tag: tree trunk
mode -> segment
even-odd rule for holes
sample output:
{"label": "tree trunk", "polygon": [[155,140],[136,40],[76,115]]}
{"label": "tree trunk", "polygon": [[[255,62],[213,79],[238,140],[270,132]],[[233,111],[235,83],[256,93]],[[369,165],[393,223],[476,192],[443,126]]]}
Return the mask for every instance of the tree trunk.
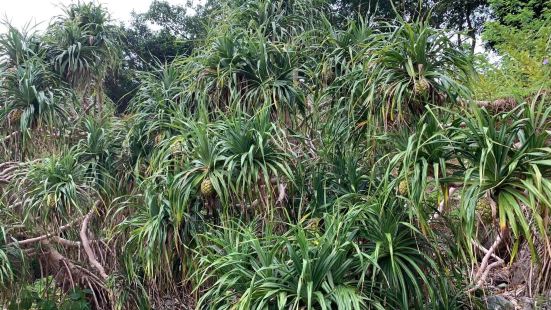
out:
{"label": "tree trunk", "polygon": [[472,40],[471,43],[471,53],[475,53],[474,52],[476,45],[476,33],[474,28],[473,27],[471,19],[471,16],[470,16],[472,12],[470,10],[467,10],[466,14],[465,12],[465,19],[467,23],[469,38],[470,36]]}

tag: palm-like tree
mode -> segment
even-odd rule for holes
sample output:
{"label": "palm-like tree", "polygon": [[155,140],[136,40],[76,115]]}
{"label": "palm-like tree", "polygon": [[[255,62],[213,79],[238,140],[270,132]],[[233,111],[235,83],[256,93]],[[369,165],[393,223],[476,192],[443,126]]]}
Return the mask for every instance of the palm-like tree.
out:
{"label": "palm-like tree", "polygon": [[535,104],[522,104],[513,111],[492,115],[484,109],[474,107],[474,113],[462,119],[466,124],[463,141],[458,149],[466,160],[470,162],[469,168],[464,173],[465,188],[462,200],[468,233],[473,231],[474,212],[477,199],[487,192],[496,205],[493,215],[498,218],[500,231],[510,228],[516,238],[522,235],[527,238],[528,243],[532,247],[533,237],[529,222],[533,219],[537,225],[538,231],[545,239],[547,234],[543,220],[549,206],[549,185],[546,180],[550,175],[551,169],[549,165],[551,154],[546,144],[549,137],[548,126],[542,119],[546,119],[551,110],[545,107],[545,99]]}
{"label": "palm-like tree", "polygon": [[[47,36],[47,53],[53,64],[55,69],[68,83],[81,92],[84,99],[93,91],[95,95],[95,103],[100,111],[103,103],[103,80],[107,72],[116,68],[119,58],[119,52],[118,35],[106,9],[102,6],[92,2],[84,3],[79,2],[65,7],[65,15],[60,17],[49,29]],[[90,107],[85,105],[85,109]]]}
{"label": "palm-like tree", "polygon": [[377,59],[375,64],[373,81],[377,86],[376,92],[381,95],[373,97],[372,103],[382,114],[387,119],[403,119],[406,111],[418,116],[424,109],[424,102],[439,104],[446,102],[455,102],[459,99],[468,99],[470,95],[469,85],[474,71],[468,57],[454,47],[447,35],[431,27],[426,21],[422,21],[410,23],[402,21],[396,26],[388,26],[388,45],[381,47],[377,54]]}
{"label": "palm-like tree", "polygon": [[[22,171],[23,177],[15,184],[17,188],[26,189],[21,200],[23,204],[24,218],[28,221],[37,221],[32,224],[41,226],[40,222],[46,225],[51,224],[60,226],[86,214],[88,210],[92,208],[95,202],[96,191],[93,187],[93,179],[86,176],[85,166],[78,162],[80,154],[73,150],[57,156],[53,156],[32,164]],[[33,214],[39,214],[39,217],[29,215]]]}
{"label": "palm-like tree", "polygon": [[225,158],[224,166],[230,174],[231,184],[235,184],[235,192],[238,197],[246,197],[251,198],[259,194],[263,204],[268,205],[274,202],[269,200],[273,190],[272,179],[275,179],[275,183],[279,183],[285,178],[292,181],[292,175],[289,163],[289,158],[283,151],[283,146],[276,128],[269,121],[267,109],[263,109],[250,119],[236,117],[221,124],[220,130],[226,133],[222,136],[221,151]]}
{"label": "palm-like tree", "polygon": [[326,8],[326,4],[320,1],[313,0],[301,1],[251,1],[247,0],[245,1],[237,1],[239,9],[230,11],[229,18],[232,23],[237,26],[244,29],[251,29],[273,42],[288,42],[301,33],[312,29],[320,20],[316,19]]}
{"label": "palm-like tree", "polygon": [[54,135],[60,133],[58,128],[63,128],[69,115],[68,100],[69,100],[68,93],[63,87],[57,88],[53,88],[56,84],[55,80],[48,69],[41,59],[35,57],[28,60],[23,64],[5,74],[3,78],[0,94],[5,100],[3,105],[0,109],[0,123],[11,129],[10,134],[7,139],[18,133],[23,142],[23,146],[26,146],[28,140],[31,136],[31,130],[39,128],[45,130],[49,130],[49,134]]}
{"label": "palm-like tree", "polygon": [[0,61],[4,69],[14,69],[28,60],[36,56],[40,56],[43,54],[44,50],[38,35],[28,24],[23,29],[19,30],[8,22],[5,22],[1,24],[7,28],[5,32],[0,35],[0,53],[5,57]]}
{"label": "palm-like tree", "polygon": [[254,227],[229,227],[219,231],[212,230],[200,238],[205,243],[200,253],[203,272],[196,274],[201,284],[212,280],[215,290],[210,290],[199,299],[199,306],[214,305],[220,309],[271,307],[282,309],[301,307],[308,309],[330,309],[335,306],[351,309],[362,309],[371,302],[377,308],[383,308],[378,301],[371,299],[366,290],[364,292],[355,280],[354,271],[359,268],[360,258],[354,255],[354,244],[349,233],[350,226],[341,220],[325,217],[327,230],[316,236],[311,230],[300,227],[293,228],[284,236],[271,235],[264,237],[255,236]]}
{"label": "palm-like tree", "polygon": [[244,227],[234,223],[221,230],[209,230],[198,238],[201,246],[199,253],[201,266],[196,275],[200,283],[212,282],[213,288],[199,298],[199,306],[208,304],[223,308],[245,308],[265,306],[281,309],[298,306],[307,309],[329,309],[333,307],[351,309],[372,309],[421,307],[427,291],[435,301],[439,299],[436,288],[431,281],[437,274],[436,264],[424,250],[423,238],[409,223],[400,221],[407,218],[398,205],[386,206],[375,199],[372,204],[346,205],[347,211],[326,214],[321,218],[306,219],[282,236],[268,234],[262,238],[256,234],[254,225]]}
{"label": "palm-like tree", "polygon": [[229,108],[240,109],[244,112],[251,113],[265,104],[272,105],[274,114],[283,117],[287,113],[304,112],[304,94],[298,83],[299,78],[302,74],[295,51],[284,45],[269,41],[263,36],[256,34],[248,34],[238,28],[213,41],[211,50],[204,56],[198,59],[203,67],[198,69],[196,65],[185,61],[185,70],[190,74],[185,77],[199,76],[197,83],[193,83],[189,86],[189,90],[194,93],[195,100],[205,100],[211,105],[223,111]]}

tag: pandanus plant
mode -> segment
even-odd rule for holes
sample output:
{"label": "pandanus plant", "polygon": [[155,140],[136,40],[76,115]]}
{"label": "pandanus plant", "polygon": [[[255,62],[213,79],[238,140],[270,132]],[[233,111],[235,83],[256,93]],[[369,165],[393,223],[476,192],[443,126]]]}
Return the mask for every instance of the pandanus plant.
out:
{"label": "pandanus plant", "polygon": [[415,115],[420,115],[424,111],[425,101],[440,104],[447,102],[453,103],[461,99],[468,99],[471,93],[469,87],[474,71],[467,55],[455,48],[447,35],[431,27],[426,20],[409,23],[401,20],[397,26],[388,26],[389,31],[387,39],[389,44],[381,47],[377,54],[373,81],[377,84],[378,94],[371,103],[378,108],[384,118],[391,120],[397,119],[402,120],[407,115],[406,110]]}
{"label": "pandanus plant", "polygon": [[290,123],[292,115],[298,112],[304,113],[304,95],[302,89],[298,83],[299,77],[302,73],[298,61],[297,53],[288,46],[277,42],[271,42],[264,37],[256,33],[249,34],[241,29],[226,32],[223,36],[214,39],[205,56],[196,58],[202,64],[198,67],[183,59],[182,63],[191,75],[185,74],[187,78],[196,79],[196,83],[189,83],[188,89],[193,95],[194,100],[203,101],[209,105],[211,110],[238,110],[251,114],[266,104],[270,104],[274,115]]}
{"label": "pandanus plant", "polygon": [[[70,5],[65,8],[64,16],[60,16],[54,24],[48,29],[47,40],[47,51],[48,57],[52,62],[57,73],[81,94],[84,100],[93,92],[96,96],[95,104],[100,111],[103,103],[103,81],[108,71],[116,68],[119,60],[119,46],[117,42],[118,35],[106,9],[102,6],[92,2],[84,3],[79,2]],[[84,107],[85,112],[94,105],[90,104]]]}
{"label": "pandanus plant", "polygon": [[[421,228],[426,229],[434,218],[427,213],[420,203],[427,192],[428,184],[440,185],[442,190],[439,209],[430,212],[444,213],[450,211],[442,208],[442,203],[447,201],[448,189],[452,187],[461,192],[459,215],[463,226],[461,230],[467,246],[467,251],[473,255],[473,244],[477,251],[481,246],[476,235],[477,227],[482,220],[495,239],[489,241],[478,270],[473,280],[475,286],[482,285],[490,270],[505,262],[501,258],[491,264],[495,251],[506,243],[513,242],[509,256],[514,257],[525,239],[534,260],[537,256],[534,240],[548,240],[546,227],[549,211],[549,181],[551,152],[548,147],[549,135],[548,121],[551,110],[546,104],[546,97],[531,102],[521,104],[511,111],[494,114],[473,104],[460,112],[449,111],[442,113],[432,109],[422,117],[415,133],[404,140],[399,152],[392,158],[390,168],[399,165],[401,170],[398,180],[403,180],[405,187],[400,184],[398,192],[409,200],[413,217],[421,220]],[[550,251],[548,242],[539,245],[544,247],[546,252]],[[530,222],[536,223],[532,229]]]}
{"label": "pandanus plant", "polygon": [[[533,220],[536,224],[538,234],[545,240],[548,233],[544,225],[548,218],[550,203],[548,179],[551,175],[551,151],[547,145],[549,137],[548,121],[551,110],[547,105],[545,98],[531,104],[523,103],[512,111],[492,115],[484,109],[473,107],[474,112],[463,118],[466,126],[463,130],[464,138],[459,150],[465,159],[471,162],[470,167],[464,173],[465,188],[462,197],[463,211],[468,237],[473,230],[473,222],[476,202],[479,197],[487,193],[494,203],[492,214],[498,223],[501,235],[510,229],[517,243],[521,241],[519,237],[524,235],[535,259],[533,230],[528,223]],[[515,255],[518,248],[518,243],[511,255]]]}
{"label": "pandanus plant", "polygon": [[341,212],[328,213],[317,219],[305,217],[302,222],[292,227],[282,236],[268,233],[263,236],[258,235],[255,223],[245,226],[232,222],[229,226],[218,229],[209,229],[198,237],[201,247],[197,254],[201,267],[194,275],[199,287],[210,282],[213,288],[200,297],[199,306],[214,305],[223,309],[241,309],[269,307],[276,309],[300,308],[309,309],[374,309],[423,307],[427,292],[436,305],[440,299],[438,288],[435,284],[438,271],[434,262],[424,248],[424,240],[420,233],[404,220],[408,218],[395,199],[387,205],[376,198],[370,202],[353,205],[343,204]]}
{"label": "pandanus plant", "polygon": [[44,50],[39,38],[35,30],[27,25],[22,30],[18,29],[8,22],[0,23],[7,28],[5,32],[0,35],[0,53],[5,56],[0,62],[2,67],[6,70],[15,70],[19,65],[23,64],[28,60],[36,56],[43,56]]}
{"label": "pandanus plant", "polygon": [[202,246],[199,254],[202,270],[195,275],[200,284],[211,282],[215,289],[210,290],[199,299],[199,306],[212,305],[222,309],[246,309],[267,307],[277,309],[301,308],[308,309],[330,309],[334,307],[349,309],[361,309],[371,302],[379,309],[383,307],[376,301],[371,301],[366,290],[362,291],[353,274],[362,260],[355,253],[354,244],[351,239],[352,235],[348,233],[350,227],[340,219],[332,219],[328,216],[325,220],[328,230],[316,239],[310,231],[300,227],[293,228],[283,236],[271,235],[263,237],[255,235],[254,227],[241,227],[237,223],[219,230],[210,230],[199,236]]}
{"label": "pandanus plant", "polygon": [[66,125],[64,121],[68,118],[68,92],[62,87],[55,89],[51,87],[57,84],[47,66],[41,59],[35,57],[28,60],[4,76],[0,90],[0,94],[5,100],[3,105],[0,109],[0,123],[10,126],[12,131],[5,139],[12,138],[16,133],[20,133],[25,146],[31,134],[31,130],[38,128],[48,130],[50,135],[60,135],[60,129]]}
{"label": "pandanus plant", "polygon": [[272,193],[276,192],[277,185],[282,185],[285,180],[293,181],[288,156],[284,151],[285,144],[281,134],[269,120],[269,110],[266,107],[250,118],[244,116],[226,120],[219,128],[225,133],[221,139],[221,150],[225,158],[224,167],[230,174],[232,189],[237,197],[251,199],[255,198],[260,199],[260,203],[266,207],[275,203]]}
{"label": "pandanus plant", "polygon": [[24,213],[25,223],[29,222],[39,227],[43,225],[51,225],[60,226],[65,223],[69,223],[75,219],[84,216],[94,204],[97,197],[97,192],[93,186],[93,179],[87,176],[85,166],[78,161],[80,154],[78,150],[72,149],[61,154],[30,163],[19,172],[20,179],[13,185],[24,190],[22,197],[18,199],[21,204]]}

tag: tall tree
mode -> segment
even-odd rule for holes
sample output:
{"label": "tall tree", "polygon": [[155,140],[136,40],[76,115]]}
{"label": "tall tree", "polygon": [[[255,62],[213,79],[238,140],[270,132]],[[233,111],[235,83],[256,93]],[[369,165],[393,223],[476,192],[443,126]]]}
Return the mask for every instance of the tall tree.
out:
{"label": "tall tree", "polygon": [[156,1],[152,2],[148,10],[144,13],[133,12],[130,26],[124,28],[126,31],[126,42],[129,49],[127,52],[129,59],[129,63],[130,67],[143,70],[156,61],[164,62],[171,61],[174,57],[189,55],[195,45],[195,40],[200,39],[204,31],[199,21],[200,17],[196,14],[192,15],[194,11],[191,4],[183,5],[172,5],[165,1]]}
{"label": "tall tree", "polygon": [[458,31],[457,38],[458,47],[464,43],[464,36],[467,36],[470,40],[470,48],[473,53],[477,43],[477,38],[482,32],[484,24],[490,16],[488,1],[486,0],[462,0],[458,1],[452,0],[444,0],[438,2],[434,9],[433,18],[435,23],[442,28],[452,29]]}
{"label": "tall tree", "polygon": [[485,38],[490,46],[493,47],[508,41],[509,34],[513,34],[519,31],[525,32],[524,37],[529,33],[536,34],[542,27],[550,25],[551,19],[551,1],[547,0],[490,0],[490,6],[494,16],[494,20],[488,23],[484,33]]}
{"label": "tall tree", "polygon": [[158,67],[158,63],[170,63],[175,57],[190,55],[196,45],[205,35],[205,30],[201,22],[205,15],[200,12],[200,7],[193,7],[190,2],[183,5],[173,5],[165,1],[154,0],[148,10],[142,13],[132,12],[132,19],[129,25],[119,25],[120,30],[126,34],[123,38],[125,48],[122,52],[123,63],[121,70],[114,75],[107,77],[106,82],[107,93],[112,100],[116,102],[120,111],[125,109],[137,86],[135,71],[147,71]]}

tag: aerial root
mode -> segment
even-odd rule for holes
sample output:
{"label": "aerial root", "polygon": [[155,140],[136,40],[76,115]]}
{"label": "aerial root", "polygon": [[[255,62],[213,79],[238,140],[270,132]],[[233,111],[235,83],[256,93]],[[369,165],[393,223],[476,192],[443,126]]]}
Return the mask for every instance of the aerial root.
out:
{"label": "aerial root", "polygon": [[[473,278],[474,287],[468,291],[471,292],[477,289],[483,285],[490,271],[494,268],[500,266],[504,264],[504,260],[500,258],[494,254],[497,249],[503,241],[502,231],[496,238],[492,245],[489,249],[485,249],[480,245],[475,243],[475,245],[482,250],[485,254],[476,273]],[[496,261],[490,264],[490,258],[494,258]]]}
{"label": "aerial root", "polygon": [[108,276],[103,266],[99,262],[91,247],[90,246],[90,242],[87,236],[87,230],[88,224],[96,208],[94,208],[88,212],[84,219],[81,227],[80,234],[81,243],[87,256],[90,263],[99,273],[99,274],[103,280],[107,280]]}

